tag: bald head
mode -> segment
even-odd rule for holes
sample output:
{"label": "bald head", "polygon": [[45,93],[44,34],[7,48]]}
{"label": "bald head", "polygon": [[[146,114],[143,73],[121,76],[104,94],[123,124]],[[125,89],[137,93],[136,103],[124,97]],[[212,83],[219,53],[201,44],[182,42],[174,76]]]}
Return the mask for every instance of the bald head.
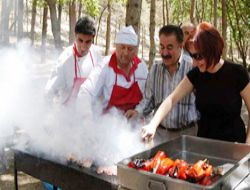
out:
{"label": "bald head", "polygon": [[183,32],[184,36],[184,41],[183,39],[184,46],[187,50],[187,41],[193,37],[195,33],[196,28],[195,25],[194,25],[191,23],[185,23],[181,25],[181,28]]}

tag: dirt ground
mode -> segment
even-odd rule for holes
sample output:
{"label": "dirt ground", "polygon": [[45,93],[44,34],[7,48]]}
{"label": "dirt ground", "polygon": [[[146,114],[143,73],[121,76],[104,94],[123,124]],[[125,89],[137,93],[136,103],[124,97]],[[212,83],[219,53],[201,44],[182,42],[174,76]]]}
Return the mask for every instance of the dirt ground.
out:
{"label": "dirt ground", "polygon": [[[32,177],[22,173],[19,173],[18,176],[18,184],[19,190],[45,190],[42,185],[40,181]],[[0,190],[13,190],[15,189],[14,184],[14,177],[12,173],[8,173],[10,174],[5,174],[0,176]]]}

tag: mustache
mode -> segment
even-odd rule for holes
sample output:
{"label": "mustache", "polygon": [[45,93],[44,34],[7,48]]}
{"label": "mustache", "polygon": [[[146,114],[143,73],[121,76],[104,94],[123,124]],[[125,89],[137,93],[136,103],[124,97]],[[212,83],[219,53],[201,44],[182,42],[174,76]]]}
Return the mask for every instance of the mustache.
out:
{"label": "mustache", "polygon": [[171,59],[173,57],[170,55],[162,55],[160,56],[164,59]]}

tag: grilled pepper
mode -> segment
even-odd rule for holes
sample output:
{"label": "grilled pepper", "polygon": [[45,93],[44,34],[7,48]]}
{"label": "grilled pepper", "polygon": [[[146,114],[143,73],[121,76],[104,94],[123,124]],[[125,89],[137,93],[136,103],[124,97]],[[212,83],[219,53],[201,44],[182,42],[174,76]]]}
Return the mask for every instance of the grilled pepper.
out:
{"label": "grilled pepper", "polygon": [[152,159],[152,163],[151,167],[152,167],[154,173],[156,173],[156,172],[158,169],[162,160],[163,159],[167,157],[168,156],[164,153],[166,152],[160,151],[158,151],[154,157]]}
{"label": "grilled pepper", "polygon": [[212,165],[209,165],[207,159],[203,160],[200,160],[197,162],[192,166],[191,167],[188,171],[187,174],[191,181],[197,182],[201,180],[205,177],[208,176],[210,177],[212,174],[213,169]]}
{"label": "grilled pepper", "polygon": [[132,161],[131,160],[128,164],[128,167],[138,169],[138,170],[151,171],[152,169],[152,161],[150,160],[140,159],[136,159]]}
{"label": "grilled pepper", "polygon": [[174,165],[174,161],[171,159],[167,157],[167,158],[162,159],[160,163],[160,165],[156,171],[157,174],[166,175],[170,168]]}
{"label": "grilled pepper", "polygon": [[178,159],[176,159],[172,168],[169,169],[169,176],[175,178],[186,180],[187,178],[187,174],[186,174],[188,167],[188,163],[186,161]]}

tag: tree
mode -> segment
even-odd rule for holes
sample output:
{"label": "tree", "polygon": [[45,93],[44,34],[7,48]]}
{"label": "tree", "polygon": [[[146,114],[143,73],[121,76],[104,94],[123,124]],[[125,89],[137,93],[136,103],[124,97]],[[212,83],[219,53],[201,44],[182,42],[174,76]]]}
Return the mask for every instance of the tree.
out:
{"label": "tree", "polygon": [[[224,47],[222,56],[225,60],[226,57],[227,51],[227,32],[226,34],[227,28],[227,22],[226,11],[227,13],[226,6],[226,0],[221,0],[222,6],[222,34],[225,44],[224,42]],[[218,21],[215,21],[215,25],[217,22]]]}
{"label": "tree", "polygon": [[149,67],[150,69],[153,64],[156,52],[154,36],[155,36],[155,16],[156,4],[155,0],[151,0],[150,13],[150,24],[149,28],[150,34],[150,43],[149,60]]}
{"label": "tree", "polygon": [[9,44],[9,20],[10,12],[11,2],[13,1],[6,0],[2,0],[2,10],[1,19],[2,17],[1,22],[1,27],[2,41],[4,45]]}
{"label": "tree", "polygon": [[131,25],[132,25],[136,33],[139,35],[140,27],[141,8],[142,4],[142,0],[129,0],[127,1],[126,10],[126,22],[125,20],[126,26]]}
{"label": "tree", "polygon": [[48,11],[48,7],[47,2],[44,2],[43,15],[42,30],[42,43],[41,45],[43,50],[46,45],[47,28]]}
{"label": "tree", "polygon": [[163,24],[164,26],[166,22],[165,19],[166,21],[165,14],[165,0],[162,0],[162,8],[163,20]]}
{"label": "tree", "polygon": [[17,36],[19,41],[23,36],[23,16],[24,8],[24,4],[23,0],[18,0],[18,31]]}
{"label": "tree", "polygon": [[193,0],[191,2],[190,16],[190,22],[194,24],[195,22],[195,16],[194,18],[195,12],[195,2],[197,1]]}
{"label": "tree", "polygon": [[58,49],[61,49],[62,48],[61,43],[61,35],[59,22],[57,17],[56,0],[46,0],[48,4],[50,12],[51,20],[52,31],[54,38],[55,43],[55,47]]}
{"label": "tree", "polygon": [[246,27],[245,22],[247,20],[249,20],[249,10],[247,6],[248,4],[247,0],[243,1],[239,1],[231,0],[225,5],[227,5],[227,9],[229,13],[228,16],[229,23],[233,38],[236,45],[239,53],[242,59],[242,63],[245,68],[247,67],[247,63],[246,61],[249,44],[250,33],[249,28],[250,30],[250,26],[249,23]]}
{"label": "tree", "polygon": [[82,8],[82,1],[81,0],[79,1],[78,14],[78,20],[81,16]]}
{"label": "tree", "polygon": [[34,44],[35,29],[35,24],[36,20],[37,8],[36,10],[37,6],[37,0],[33,0],[32,3],[32,11],[31,26],[31,32],[30,30],[32,44]]}
{"label": "tree", "polygon": [[98,25],[96,35],[95,44],[98,44],[98,36],[100,27],[101,21],[103,14],[107,8],[107,6],[105,6],[101,12],[101,13],[98,20]]}
{"label": "tree", "polygon": [[107,24],[106,27],[106,44],[105,55],[108,55],[110,50],[110,43],[111,27],[111,6],[112,0],[108,0],[107,8],[108,8]]}
{"label": "tree", "polygon": [[[213,12],[213,19],[214,17],[213,24],[216,28],[217,26],[217,0],[212,0],[214,1]],[[222,2],[222,7],[225,6],[225,2]],[[223,12],[223,8],[222,10],[222,14],[224,14],[225,9]]]}
{"label": "tree", "polygon": [[76,21],[76,4],[75,0],[70,0],[69,3],[69,44],[72,44],[74,41],[74,36],[75,32],[74,32]]}
{"label": "tree", "polygon": [[168,0],[166,0],[166,15],[167,25],[168,25],[170,21],[169,18],[169,5]]}

